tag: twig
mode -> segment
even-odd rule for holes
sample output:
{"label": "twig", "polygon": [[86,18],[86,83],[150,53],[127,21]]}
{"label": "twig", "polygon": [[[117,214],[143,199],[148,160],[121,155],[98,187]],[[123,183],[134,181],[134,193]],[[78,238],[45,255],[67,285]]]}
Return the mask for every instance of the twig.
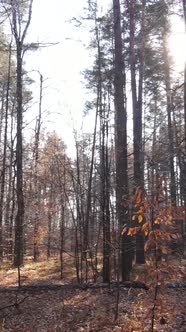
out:
{"label": "twig", "polygon": [[2,307],[0,307],[0,311],[13,307],[16,307],[14,308],[18,309],[20,304],[24,302],[29,296],[25,296],[22,300],[18,301],[17,300],[17,296],[16,294],[16,299],[15,303]]}

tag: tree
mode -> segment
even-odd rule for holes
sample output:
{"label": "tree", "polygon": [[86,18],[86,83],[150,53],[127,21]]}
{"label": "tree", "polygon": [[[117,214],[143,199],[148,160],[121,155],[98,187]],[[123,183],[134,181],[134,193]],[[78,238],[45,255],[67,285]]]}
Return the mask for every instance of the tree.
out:
{"label": "tree", "polygon": [[38,116],[36,120],[35,137],[34,157],[34,181],[35,199],[36,205],[35,203],[35,208],[34,229],[34,261],[37,261],[39,257],[39,251],[37,237],[38,239],[39,219],[39,208],[40,194],[40,190],[38,180],[38,172],[39,154],[40,134],[41,130],[41,126],[42,108],[43,87],[43,77],[41,73],[39,73],[40,81],[39,103],[39,109]]}
{"label": "tree", "polygon": [[[185,143],[186,141],[186,65],[185,63],[184,74],[184,111],[185,127]],[[186,30],[186,4],[185,0],[181,0],[183,1],[183,12],[184,18],[185,28],[185,32]],[[186,142],[185,145],[186,147]]]}
{"label": "tree", "polygon": [[[134,169],[134,181],[135,189],[137,187],[144,188],[144,170],[143,163],[142,136],[142,122],[143,100],[143,91],[144,69],[144,59],[145,37],[145,11],[146,1],[142,0],[141,5],[141,17],[140,21],[139,44],[138,57],[136,51],[136,42],[137,36],[135,36],[136,26],[137,25],[136,18],[136,6],[134,1],[128,0],[127,3],[127,7],[129,14],[129,40],[130,45],[129,52],[130,69],[131,75],[132,102],[133,114],[133,141]],[[136,235],[136,262],[141,264],[145,264],[144,247],[144,238],[142,233],[138,232]],[[137,59],[137,57],[139,62],[137,65]],[[137,71],[137,67],[138,65],[138,74]],[[137,77],[138,79],[138,85],[137,82]]]}
{"label": "tree", "polygon": [[[184,147],[183,165],[183,184],[184,182],[183,188],[183,192],[185,208],[185,212],[184,229],[186,226],[186,183],[185,185],[186,181],[186,62],[185,60],[184,75],[184,138],[185,142]],[[183,1],[183,11],[184,15],[185,31],[186,33],[186,1],[184,0]]]}
{"label": "tree", "polygon": [[17,180],[16,178],[17,202],[17,213],[15,223],[15,237],[14,260],[14,266],[20,266],[23,262],[23,238],[24,234],[23,230],[24,222],[24,206],[23,183],[23,138],[22,134],[23,120],[23,67],[24,45],[25,38],[31,21],[32,10],[32,6],[33,0],[30,0],[28,4],[28,14],[27,19],[24,25],[23,11],[25,10],[25,4],[23,1],[13,0],[9,4],[11,12],[11,26],[13,35],[15,40],[16,48],[17,71],[16,74],[17,86],[16,90],[17,108],[17,133],[16,156],[16,172]]}
{"label": "tree", "polygon": [[116,195],[117,215],[118,219],[119,229],[121,240],[121,268],[122,280],[128,280],[129,278],[131,266],[131,243],[130,239],[125,232],[122,236],[122,229],[129,224],[128,190],[128,175],[127,152],[127,125],[126,102],[126,97],[124,93],[126,87],[125,74],[125,70],[123,58],[122,46],[121,23],[121,19],[120,4],[119,0],[113,0],[113,12],[114,34],[114,46],[115,44],[114,53],[114,86],[115,92],[114,96],[115,108],[115,145],[116,167]]}
{"label": "tree", "polygon": [[12,54],[11,50],[12,46],[10,42],[9,49],[8,69],[7,76],[6,88],[5,113],[5,121],[4,136],[4,140],[3,145],[4,143],[3,155],[3,159],[1,175],[1,181],[0,200],[0,260],[2,260],[3,256],[3,232],[2,228],[3,224],[3,213],[4,203],[5,187],[6,171],[7,151],[7,145],[8,137],[7,133],[8,129],[8,119],[9,103],[10,83],[11,63],[11,58]]}

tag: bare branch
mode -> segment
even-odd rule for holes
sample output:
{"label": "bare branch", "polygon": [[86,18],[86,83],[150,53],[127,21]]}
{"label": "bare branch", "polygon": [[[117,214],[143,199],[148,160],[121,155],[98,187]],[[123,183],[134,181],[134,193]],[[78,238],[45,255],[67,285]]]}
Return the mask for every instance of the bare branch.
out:
{"label": "bare branch", "polygon": [[27,32],[28,28],[30,24],[32,14],[32,10],[33,0],[30,0],[29,6],[28,17],[26,25],[22,35],[21,42],[22,43],[23,43]]}

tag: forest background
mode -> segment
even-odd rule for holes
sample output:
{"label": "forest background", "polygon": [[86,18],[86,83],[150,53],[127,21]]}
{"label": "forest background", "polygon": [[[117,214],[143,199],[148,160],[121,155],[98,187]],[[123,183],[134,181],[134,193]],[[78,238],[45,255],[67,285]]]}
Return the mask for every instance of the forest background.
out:
{"label": "forest background", "polygon": [[[92,0],[76,3],[72,12],[70,5],[62,4],[58,14],[58,0],[51,8],[46,1],[44,10],[43,1],[1,0],[0,5],[1,28],[0,93],[1,107],[0,118],[0,260],[2,265],[8,262],[18,269],[18,285],[21,286],[21,269],[25,261],[32,260],[36,263],[57,256],[60,267],[60,276],[63,280],[68,257],[72,258],[75,279],[80,284],[101,280],[108,284],[115,281],[141,288],[148,288],[147,284],[132,280],[133,270],[139,265],[152,267],[156,288],[158,284],[158,264],[170,257],[184,257],[186,189],[186,86],[185,43],[186,1],[161,0],[115,1],[109,4]],[[46,31],[42,20],[47,22],[51,34]],[[59,31],[54,27],[57,20]],[[43,36],[40,40],[39,30]]]}

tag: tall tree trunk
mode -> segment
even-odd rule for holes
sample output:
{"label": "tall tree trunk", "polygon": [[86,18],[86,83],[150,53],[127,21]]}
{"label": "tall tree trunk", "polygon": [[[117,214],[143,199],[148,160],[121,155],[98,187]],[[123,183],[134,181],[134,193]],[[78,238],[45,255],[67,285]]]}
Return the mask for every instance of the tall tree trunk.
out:
{"label": "tall tree trunk", "polygon": [[[184,111],[185,127],[185,147],[186,145],[186,62],[185,60],[184,76]],[[182,0],[183,2],[183,13],[184,17],[185,31],[186,33],[186,0]]]}
{"label": "tall tree trunk", "polygon": [[[186,62],[185,60],[184,75],[184,138],[185,142],[184,146],[183,163],[183,184],[184,182],[183,189],[183,194],[185,209],[185,218],[183,228],[184,237],[185,236],[186,230]],[[183,10],[184,16],[185,30],[185,34],[186,32],[186,0],[183,0]],[[186,246],[184,246],[184,251],[185,253]],[[184,243],[186,242],[185,240]]]}
{"label": "tall tree trunk", "polygon": [[100,153],[101,183],[101,212],[102,216],[101,220],[103,229],[103,282],[110,282],[110,213],[109,204],[110,200],[109,187],[109,175],[108,152],[108,114],[106,114],[106,106],[104,101],[104,106],[100,114],[100,147],[101,155]]}
{"label": "tall tree trunk", "polygon": [[60,266],[61,280],[63,277],[63,265],[64,261],[63,256],[64,247],[65,231],[65,208],[64,201],[62,198],[61,203],[61,208],[60,225]]}
{"label": "tall tree trunk", "polygon": [[106,136],[105,149],[105,217],[104,236],[104,257],[105,257],[104,261],[105,271],[103,270],[103,277],[105,272],[105,280],[106,282],[110,282],[110,241],[111,243],[110,234],[110,175],[109,177],[110,172],[109,161],[108,157],[109,159],[108,151],[109,153],[108,144],[108,127],[109,109],[108,112],[105,125]]}
{"label": "tall tree trunk", "polygon": [[113,0],[114,33],[114,37],[115,47],[114,51],[115,59],[114,73],[115,103],[115,147],[116,169],[116,203],[118,220],[120,236],[121,240],[121,268],[122,280],[129,280],[131,267],[131,239],[125,232],[122,236],[122,229],[125,225],[129,225],[128,193],[128,174],[127,151],[127,123],[126,104],[125,85],[126,87],[125,71],[122,48],[121,25],[121,19],[120,4],[119,0]]}
{"label": "tall tree trunk", "polygon": [[50,190],[48,200],[48,210],[47,214],[48,220],[48,230],[47,253],[47,259],[49,259],[51,255],[51,241],[52,225],[52,217],[53,213],[54,197],[53,193],[54,187],[53,189],[53,185],[51,182],[50,186]]}
{"label": "tall tree trunk", "polygon": [[133,133],[134,165],[134,180],[135,186],[141,186],[141,175],[140,154],[140,146],[142,138],[141,134],[142,134],[140,127],[141,123],[140,112],[138,112],[137,88],[136,79],[136,65],[135,44],[135,5],[134,1],[128,0],[127,2],[129,14],[130,34],[130,62],[131,82],[132,96],[133,118]]}
{"label": "tall tree trunk", "polygon": [[17,176],[16,191],[17,189],[17,213],[15,221],[15,237],[14,260],[14,266],[20,266],[23,262],[23,235],[24,213],[24,207],[23,184],[23,154],[22,147],[23,143],[22,130],[23,119],[22,100],[22,44],[18,39],[17,44],[17,90],[16,94],[17,100],[17,137],[16,154]]}
{"label": "tall tree trunk", "polygon": [[[139,70],[138,74],[139,78],[138,87],[138,95],[137,92],[136,64],[135,43],[135,2],[131,0],[127,0],[127,4],[129,13],[130,35],[130,61],[131,81],[132,95],[133,117],[133,132],[134,166],[134,182],[135,188],[140,187],[143,191],[144,181],[143,169],[142,160],[142,120],[143,98],[143,88],[144,66],[144,46],[145,48],[144,35],[145,11],[145,7],[146,1],[142,0],[141,26],[141,31],[140,29],[141,37],[140,43],[139,62]],[[136,263],[141,264],[145,264],[144,245],[144,237],[142,232],[138,232],[136,235]]]}
{"label": "tall tree trunk", "polygon": [[[2,230],[3,222],[3,214],[4,204],[5,184],[6,169],[7,149],[7,139],[8,119],[9,99],[10,81],[11,61],[11,45],[10,43],[9,50],[9,57],[8,66],[7,81],[6,92],[5,111],[5,120],[4,137],[4,141],[3,158],[1,176],[1,181],[0,200],[0,260],[2,260],[3,256],[3,228]],[[7,224],[6,220],[5,219],[5,224]]]}
{"label": "tall tree trunk", "polygon": [[172,117],[172,105],[171,84],[170,73],[169,60],[168,49],[166,43],[166,36],[163,36],[163,42],[164,40],[163,47],[164,66],[165,82],[166,93],[167,105],[167,112],[168,130],[168,134],[169,154],[169,158],[170,178],[170,193],[172,206],[176,206],[176,182],[175,178],[174,161],[174,143],[173,138]]}
{"label": "tall tree trunk", "polygon": [[143,161],[144,159],[142,154],[143,154],[142,130],[142,124],[143,104],[143,93],[144,73],[144,64],[145,44],[145,14],[146,0],[142,0],[141,7],[142,5],[141,22],[140,40],[139,59],[139,69],[138,90],[138,100],[137,104],[138,118],[138,122],[137,135],[136,139],[138,139],[139,148],[138,157],[139,161],[138,162],[139,168],[138,172],[140,173],[140,183],[142,190],[144,187],[144,168]]}
{"label": "tall tree trunk", "polygon": [[40,190],[38,182],[38,170],[39,154],[40,134],[41,126],[42,106],[43,83],[43,77],[39,72],[40,78],[40,86],[39,107],[39,112],[38,117],[36,121],[35,138],[35,152],[34,150],[35,155],[34,176],[34,187],[35,203],[34,207],[35,207],[34,228],[34,251],[33,255],[34,257],[34,261],[37,261],[39,258],[39,243],[38,238],[39,234],[38,233],[39,229],[40,211]]}
{"label": "tall tree trunk", "polygon": [[155,194],[156,182],[157,167],[157,163],[155,159],[156,157],[156,150],[157,132],[157,111],[158,113],[157,104],[157,97],[155,93],[154,98],[154,115],[153,132],[152,149],[152,158],[151,162],[152,162],[151,168],[152,170],[150,182],[151,184],[151,198],[152,200]]}
{"label": "tall tree trunk", "polygon": [[[29,0],[28,5],[28,15],[27,19],[23,23],[22,10],[21,5],[17,2],[11,1],[12,20],[11,25],[16,45],[16,49],[17,71],[16,76],[17,84],[16,88],[17,110],[17,134],[16,157],[16,161],[17,181],[16,185],[17,201],[17,212],[15,222],[15,237],[14,260],[14,266],[19,267],[23,262],[23,240],[24,210],[23,180],[23,153],[22,149],[23,143],[22,131],[23,121],[23,77],[22,79],[23,71],[23,57],[24,53],[23,46],[28,28],[30,24],[31,20],[32,10],[32,6],[33,0]],[[24,26],[22,29],[22,23]]]}
{"label": "tall tree trunk", "polygon": [[5,94],[6,85],[4,83],[3,85],[1,95],[1,103],[0,118],[0,144],[2,141],[2,136],[3,122],[4,110]]}
{"label": "tall tree trunk", "polygon": [[102,102],[102,90],[101,69],[101,59],[100,42],[98,29],[96,21],[96,11],[95,13],[95,30],[96,36],[97,50],[98,62],[98,66],[97,71],[98,69],[97,89],[96,111],[93,138],[92,152],[91,157],[91,161],[89,177],[88,183],[87,202],[86,212],[85,219],[85,236],[84,234],[85,239],[84,250],[86,251],[88,244],[88,238],[89,220],[91,208],[91,200],[92,180],[93,176],[94,160],[95,151],[96,139],[97,127],[98,111]]}
{"label": "tall tree trunk", "polygon": [[52,221],[52,217],[50,209],[50,208],[49,206],[48,215],[48,236],[47,251],[47,259],[49,259],[51,255],[51,231]]}
{"label": "tall tree trunk", "polygon": [[16,101],[14,97],[14,101],[11,112],[11,144],[9,173],[9,186],[8,184],[9,190],[8,188],[9,195],[9,199],[7,203],[6,210],[6,216],[8,221],[8,225],[7,225],[9,229],[8,232],[8,236],[10,240],[9,249],[9,253],[12,259],[13,249],[13,224],[15,209],[16,194],[15,189],[15,179],[16,175],[15,168],[15,146],[14,148],[15,142],[15,137],[13,136],[14,120],[15,105]]}

